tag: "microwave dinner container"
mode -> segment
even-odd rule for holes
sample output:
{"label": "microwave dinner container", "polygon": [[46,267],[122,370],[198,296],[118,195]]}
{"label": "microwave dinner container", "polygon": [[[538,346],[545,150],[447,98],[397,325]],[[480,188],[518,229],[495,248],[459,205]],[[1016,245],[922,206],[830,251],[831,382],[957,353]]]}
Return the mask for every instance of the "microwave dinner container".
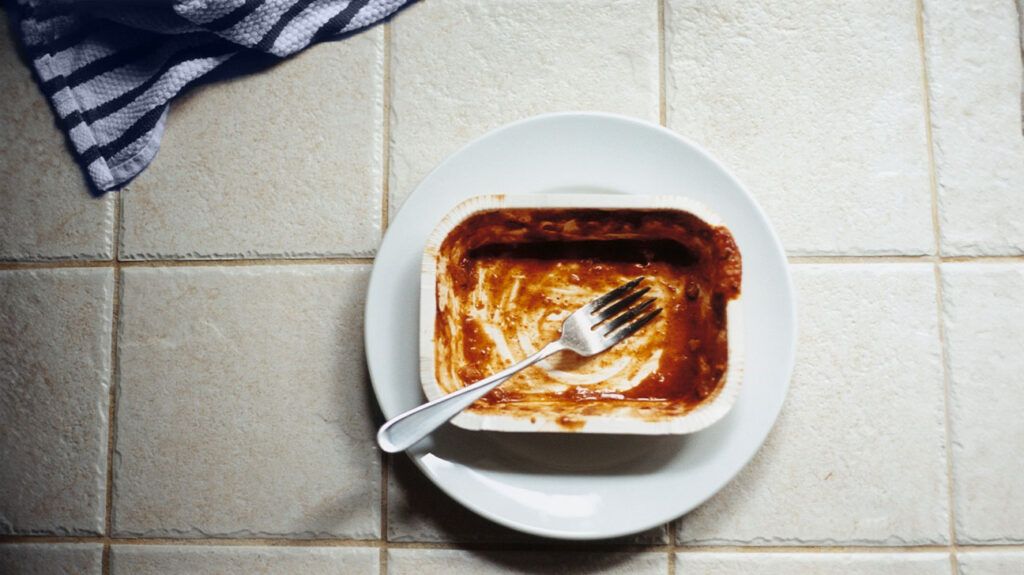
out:
{"label": "microwave dinner container", "polygon": [[736,402],[743,375],[741,256],[730,232],[710,209],[683,197],[595,194],[478,195],[456,206],[436,227],[425,248],[421,273],[420,340],[421,383],[428,398],[433,400],[483,378],[527,356],[558,337],[563,319],[588,301],[633,278],[643,276],[662,313],[649,325],[605,352],[586,359],[563,351],[517,374],[453,419],[452,424],[470,430],[640,434],[683,434],[698,431],[721,419]]}

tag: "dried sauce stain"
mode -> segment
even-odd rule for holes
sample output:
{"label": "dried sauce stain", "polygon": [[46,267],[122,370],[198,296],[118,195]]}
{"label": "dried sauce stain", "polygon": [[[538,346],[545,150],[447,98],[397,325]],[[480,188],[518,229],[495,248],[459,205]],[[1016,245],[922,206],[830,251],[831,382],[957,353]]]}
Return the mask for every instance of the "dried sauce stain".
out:
{"label": "dried sauce stain", "polygon": [[578,419],[565,415],[564,415],[557,418],[557,422],[559,426],[565,429],[575,431],[582,429],[585,425],[585,420]]}
{"label": "dried sauce stain", "polygon": [[[487,413],[516,405],[543,404],[546,412],[565,413],[556,423],[567,429],[578,430],[585,422],[569,414],[596,413],[628,405],[644,407],[641,418],[678,416],[714,396],[722,386],[728,362],[726,305],[740,294],[742,260],[731,234],[725,228],[712,226],[689,214],[672,210],[513,209],[482,212],[464,220],[449,233],[438,251],[438,310],[435,323],[436,376],[444,388],[466,386],[507,365],[479,319],[479,313],[492,313],[486,323],[498,328],[506,346],[519,345],[520,329],[528,329],[535,346],[557,337],[563,317],[583,302],[637,276],[647,276],[657,289],[662,315],[644,331],[602,355],[622,355],[635,363],[660,351],[656,367],[627,389],[608,390],[599,385],[570,385],[538,368],[529,368],[522,377],[541,389],[523,389],[510,383],[498,388],[470,409]],[[578,357],[567,353],[559,356],[556,368],[562,372],[584,371],[603,359]],[[442,288],[454,308],[440,306]],[[527,316],[535,323],[525,325]]]}
{"label": "dried sauce stain", "polygon": [[461,323],[461,333],[463,344],[463,356],[465,360],[458,369],[459,378],[464,382],[471,383],[490,375],[481,369],[493,351],[494,343],[485,333],[479,322],[464,316]]}

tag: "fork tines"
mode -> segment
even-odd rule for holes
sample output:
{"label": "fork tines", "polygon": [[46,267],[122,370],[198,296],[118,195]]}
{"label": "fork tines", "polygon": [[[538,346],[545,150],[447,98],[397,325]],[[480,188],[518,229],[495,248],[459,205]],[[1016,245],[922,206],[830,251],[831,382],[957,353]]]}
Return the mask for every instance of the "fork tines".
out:
{"label": "fork tines", "polygon": [[656,300],[652,296],[637,304],[637,302],[650,290],[649,286],[637,289],[646,278],[641,276],[622,285],[590,302],[587,306],[588,312],[597,318],[598,322],[592,329],[599,330],[600,335],[621,338],[628,337],[652,321],[662,311],[660,307],[647,312]]}

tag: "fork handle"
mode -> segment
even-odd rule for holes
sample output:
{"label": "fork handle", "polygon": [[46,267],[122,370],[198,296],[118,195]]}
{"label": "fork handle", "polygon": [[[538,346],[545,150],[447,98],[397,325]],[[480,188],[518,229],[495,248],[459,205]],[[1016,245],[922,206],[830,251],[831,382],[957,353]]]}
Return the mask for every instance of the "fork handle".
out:
{"label": "fork handle", "polygon": [[516,373],[566,348],[560,341],[555,341],[521,361],[478,382],[410,410],[391,419],[381,427],[377,435],[377,441],[382,450],[389,453],[404,451],[428,435],[443,424],[454,417]]}

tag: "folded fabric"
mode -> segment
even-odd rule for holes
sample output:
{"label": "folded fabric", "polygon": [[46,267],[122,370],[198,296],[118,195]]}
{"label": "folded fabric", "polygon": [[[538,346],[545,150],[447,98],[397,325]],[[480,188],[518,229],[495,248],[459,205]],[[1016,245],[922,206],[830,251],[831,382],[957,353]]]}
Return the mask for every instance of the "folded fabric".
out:
{"label": "folded fabric", "polygon": [[37,79],[89,180],[98,192],[114,189],[140,173],[154,157],[158,149],[170,101],[186,87],[243,53],[262,53],[284,58],[320,41],[332,39],[370,25],[389,15],[409,0],[92,0],[14,0],[9,6]]}

